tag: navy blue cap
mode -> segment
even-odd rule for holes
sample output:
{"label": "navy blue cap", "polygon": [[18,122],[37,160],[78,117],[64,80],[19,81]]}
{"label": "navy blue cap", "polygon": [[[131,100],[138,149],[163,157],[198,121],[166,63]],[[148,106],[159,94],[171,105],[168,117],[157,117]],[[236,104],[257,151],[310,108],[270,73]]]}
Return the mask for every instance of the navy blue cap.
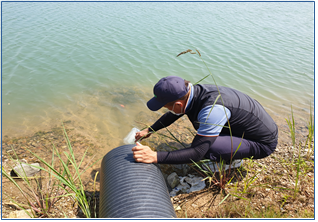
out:
{"label": "navy blue cap", "polygon": [[159,110],[161,108],[168,103],[179,99],[188,93],[188,88],[185,86],[184,79],[181,78],[176,76],[169,76],[161,79],[159,81],[154,87],[153,91],[154,93],[154,97],[147,102],[147,105],[150,110],[155,111]]}

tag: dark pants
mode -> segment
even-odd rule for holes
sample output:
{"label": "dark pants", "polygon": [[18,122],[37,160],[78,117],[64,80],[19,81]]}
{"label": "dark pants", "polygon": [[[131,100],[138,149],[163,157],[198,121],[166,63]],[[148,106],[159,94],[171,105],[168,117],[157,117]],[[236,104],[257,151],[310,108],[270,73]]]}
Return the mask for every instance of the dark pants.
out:
{"label": "dark pants", "polygon": [[[232,137],[233,143],[233,148],[232,159],[240,159],[247,158],[260,159],[269,156],[275,149],[277,145],[277,141],[270,144],[265,144],[257,142],[236,137]],[[222,160],[229,161],[231,160],[231,137],[227,135],[219,135],[210,148],[205,157],[213,161],[220,162],[220,156]]]}

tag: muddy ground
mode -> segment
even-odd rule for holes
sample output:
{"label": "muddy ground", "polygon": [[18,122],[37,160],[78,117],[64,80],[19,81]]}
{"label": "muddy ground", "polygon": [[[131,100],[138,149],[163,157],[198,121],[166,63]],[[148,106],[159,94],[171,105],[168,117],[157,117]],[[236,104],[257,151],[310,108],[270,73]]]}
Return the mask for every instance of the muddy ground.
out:
{"label": "muddy ground", "polygon": [[[292,190],[293,186],[289,174],[278,159],[290,160],[293,154],[293,149],[288,126],[284,118],[274,118],[279,128],[279,143],[277,149],[271,156],[261,160],[253,160],[255,169],[263,169],[262,165],[266,167],[253,185],[258,184],[255,188],[241,195],[244,199],[231,195],[224,200],[227,194],[234,191],[229,185],[226,190],[221,190],[216,186],[212,186],[207,182],[207,187],[203,190],[187,194],[180,194],[171,198],[179,218],[204,218],[227,217],[256,217],[287,217],[296,218],[313,215],[314,209],[314,183],[313,154],[309,157],[308,165],[310,169],[306,173],[305,178],[300,184],[300,188],[296,198],[291,198],[290,193],[274,188],[279,187]],[[29,136],[14,138],[4,137],[2,143],[2,166],[8,173],[15,164],[14,158],[30,163],[39,162],[28,150],[32,151],[47,161],[51,161],[53,144],[62,153],[67,150],[64,134],[62,127],[57,127],[47,131],[41,131]],[[69,121],[63,123],[78,160],[79,160],[87,149],[87,155],[83,162],[81,169],[85,168],[98,158],[94,155],[101,147],[76,131]],[[21,194],[7,179],[2,177],[2,217],[7,218],[11,212],[19,209],[12,201],[26,204],[25,198]],[[83,216],[71,197],[63,197],[52,208],[50,216],[56,218],[65,217],[74,218]],[[183,118],[168,128],[175,136],[187,146],[192,142],[194,132],[187,119]],[[87,195],[92,195],[96,186],[97,215],[98,213],[99,185],[99,176],[94,187],[94,179],[96,172],[99,172],[100,161],[82,175]],[[199,175],[194,168],[183,165],[161,165],[162,172],[165,177],[174,171],[179,175],[182,176],[188,173]],[[305,142],[308,132],[306,120],[296,118],[296,140]],[[159,135],[154,135],[141,143],[154,147],[158,150],[171,150]],[[239,182],[243,180],[246,173],[241,176],[233,169],[232,173]],[[181,146],[171,140],[165,139],[170,146],[181,148]],[[162,131],[166,135],[170,134],[166,131]],[[245,211],[254,212],[253,214],[249,214]],[[279,174],[280,177],[270,176]],[[16,182],[22,184],[21,180]]]}

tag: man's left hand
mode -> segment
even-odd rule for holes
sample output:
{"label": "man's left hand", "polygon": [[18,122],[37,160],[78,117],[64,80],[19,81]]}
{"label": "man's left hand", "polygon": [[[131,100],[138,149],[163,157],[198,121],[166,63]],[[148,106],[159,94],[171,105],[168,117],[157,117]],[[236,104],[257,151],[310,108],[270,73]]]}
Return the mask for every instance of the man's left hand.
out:
{"label": "man's left hand", "polygon": [[133,154],[133,158],[134,158],[136,162],[149,163],[157,163],[157,153],[151,150],[148,146],[144,146],[139,143],[136,144],[138,145],[132,148]]}

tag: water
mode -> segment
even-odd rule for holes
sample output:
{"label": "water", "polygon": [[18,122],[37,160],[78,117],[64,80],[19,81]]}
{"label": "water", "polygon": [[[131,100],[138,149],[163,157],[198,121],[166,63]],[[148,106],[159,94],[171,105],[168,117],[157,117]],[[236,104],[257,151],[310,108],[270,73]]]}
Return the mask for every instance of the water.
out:
{"label": "water", "polygon": [[[152,95],[152,87],[160,78],[169,75],[178,75],[192,82],[196,82],[209,73],[205,65],[198,55],[186,54],[176,58],[178,53],[187,49],[198,49],[218,84],[238,89],[255,98],[264,105],[270,114],[286,118],[292,105],[296,116],[308,117],[310,104],[314,99],[314,2],[178,2],[40,2],[2,2],[2,134],[10,136],[19,136],[61,125],[62,121],[71,121],[74,127],[104,145],[105,149],[115,148],[140,118],[149,125],[161,112],[153,114],[147,109],[146,103]],[[212,77],[202,83],[213,83]]]}

